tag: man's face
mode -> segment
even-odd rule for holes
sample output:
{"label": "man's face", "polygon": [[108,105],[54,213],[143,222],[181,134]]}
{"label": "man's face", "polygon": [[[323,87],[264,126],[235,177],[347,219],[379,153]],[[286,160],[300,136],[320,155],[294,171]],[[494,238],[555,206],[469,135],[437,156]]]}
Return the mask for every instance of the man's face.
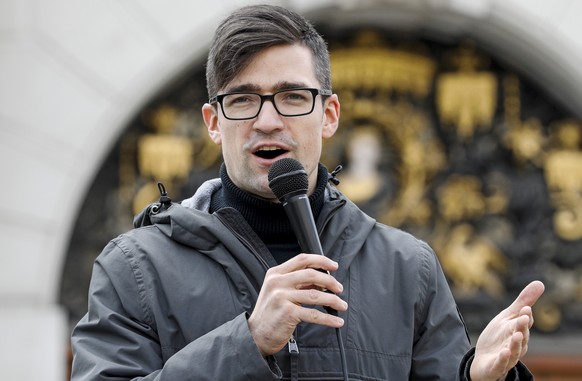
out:
{"label": "man's face", "polygon": [[[283,158],[293,158],[302,163],[309,177],[309,193],[313,192],[317,177],[317,166],[321,157],[322,140],[332,137],[338,127],[339,109],[339,102],[335,93],[322,104],[320,95],[316,96],[315,107],[312,113],[304,116],[286,117],[279,115],[270,101],[265,101],[257,117],[247,120],[227,120],[219,109],[206,103],[201,110],[211,138],[217,144],[222,145],[222,151],[227,170],[231,179],[239,188],[266,199],[276,199],[268,185],[268,171],[274,162]],[[312,55],[309,49],[300,45],[282,45],[268,48],[258,53],[244,70],[220,92],[247,91],[263,94],[271,94],[279,90],[298,87],[321,88],[314,72]],[[273,157],[267,151],[273,150],[280,155]]]}

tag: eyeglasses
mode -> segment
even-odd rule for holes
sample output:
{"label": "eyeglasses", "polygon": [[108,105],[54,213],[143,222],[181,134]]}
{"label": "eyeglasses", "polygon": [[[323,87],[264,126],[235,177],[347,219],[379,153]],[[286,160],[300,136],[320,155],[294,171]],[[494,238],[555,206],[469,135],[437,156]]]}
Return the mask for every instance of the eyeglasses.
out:
{"label": "eyeglasses", "polygon": [[221,94],[214,97],[209,100],[209,104],[219,103],[225,118],[231,120],[243,120],[252,119],[258,116],[265,101],[271,101],[275,109],[281,116],[290,117],[301,116],[310,114],[314,110],[316,95],[328,96],[332,94],[332,90],[326,90],[311,88],[296,88],[292,89],[281,90],[269,95],[263,95],[251,92],[237,92]]}

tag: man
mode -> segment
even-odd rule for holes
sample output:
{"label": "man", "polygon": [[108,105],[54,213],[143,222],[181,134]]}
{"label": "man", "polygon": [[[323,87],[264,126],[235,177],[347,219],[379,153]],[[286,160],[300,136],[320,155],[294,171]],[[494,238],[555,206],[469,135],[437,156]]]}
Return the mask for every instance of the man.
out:
{"label": "man", "polygon": [[[201,108],[211,139],[222,147],[224,161],[219,178],[205,183],[191,199],[173,205],[165,196],[135,219],[139,227],[111,241],[96,261],[90,289],[89,311],[73,331],[73,380],[202,380],[341,379],[345,365],[351,380],[524,380],[532,377],[519,360],[526,352],[532,320],[531,307],[544,291],[541,282],[530,283],[513,304],[492,320],[471,351],[464,325],[433,251],[424,243],[398,230],[376,223],[327,182],[332,178],[319,162],[323,140],[332,137],[338,126],[340,111],[339,97],[331,92],[329,57],[324,40],[304,18],[281,7],[251,5],[233,13],[218,27],[207,63],[207,82],[210,101]],[[326,256],[302,253],[283,209],[269,187],[267,174],[273,163],[282,158],[294,158],[304,166],[309,178],[309,197]],[[345,346],[345,363],[341,361],[340,344],[332,328],[340,328]],[[328,314],[323,307],[331,307],[339,314]]]}

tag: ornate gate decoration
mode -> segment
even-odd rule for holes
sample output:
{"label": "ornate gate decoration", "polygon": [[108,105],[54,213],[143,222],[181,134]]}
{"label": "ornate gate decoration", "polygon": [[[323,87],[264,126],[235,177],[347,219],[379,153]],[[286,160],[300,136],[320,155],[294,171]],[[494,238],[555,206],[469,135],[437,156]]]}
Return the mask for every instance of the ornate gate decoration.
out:
{"label": "ornate gate decoration", "polygon": [[[341,127],[335,137],[325,143],[323,162],[331,169],[341,162],[346,168],[340,175],[340,189],[377,220],[407,230],[430,243],[435,248],[470,331],[477,332],[532,279],[544,279],[548,290],[534,312],[538,332],[582,332],[582,238],[582,123],[562,110],[519,74],[502,66],[468,40],[449,46],[421,40],[389,39],[382,31],[361,30],[352,32],[324,31],[330,43],[334,89],[342,103]],[[93,260],[110,238],[131,227],[132,214],[157,198],[156,181],[162,181],[175,201],[190,196],[204,179],[216,177],[221,160],[220,151],[207,136],[199,111],[206,98],[202,64],[197,71],[187,74],[145,108],[130,125],[100,172],[81,212],[69,252],[61,294],[63,303],[70,309],[73,323],[86,311],[86,289]]]}

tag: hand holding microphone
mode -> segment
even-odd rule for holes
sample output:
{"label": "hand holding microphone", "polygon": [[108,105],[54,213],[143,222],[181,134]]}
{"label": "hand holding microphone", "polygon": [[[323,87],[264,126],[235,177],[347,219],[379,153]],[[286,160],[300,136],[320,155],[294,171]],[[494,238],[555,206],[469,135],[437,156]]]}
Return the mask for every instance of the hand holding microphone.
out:
{"label": "hand holding microphone", "polygon": [[[300,163],[292,159],[281,159],[273,165],[269,174],[270,185],[275,195],[282,201],[302,249],[311,254],[300,254],[288,261],[267,271],[255,308],[248,320],[249,327],[254,340],[263,355],[270,355],[276,353],[286,345],[297,325],[302,321],[319,324],[335,328],[343,326],[344,322],[341,318],[304,305],[319,305],[335,311],[347,311],[347,303],[334,294],[343,292],[343,286],[328,272],[337,270],[337,263],[323,255],[307,196],[307,175]],[[288,160],[293,161],[290,168]]]}

